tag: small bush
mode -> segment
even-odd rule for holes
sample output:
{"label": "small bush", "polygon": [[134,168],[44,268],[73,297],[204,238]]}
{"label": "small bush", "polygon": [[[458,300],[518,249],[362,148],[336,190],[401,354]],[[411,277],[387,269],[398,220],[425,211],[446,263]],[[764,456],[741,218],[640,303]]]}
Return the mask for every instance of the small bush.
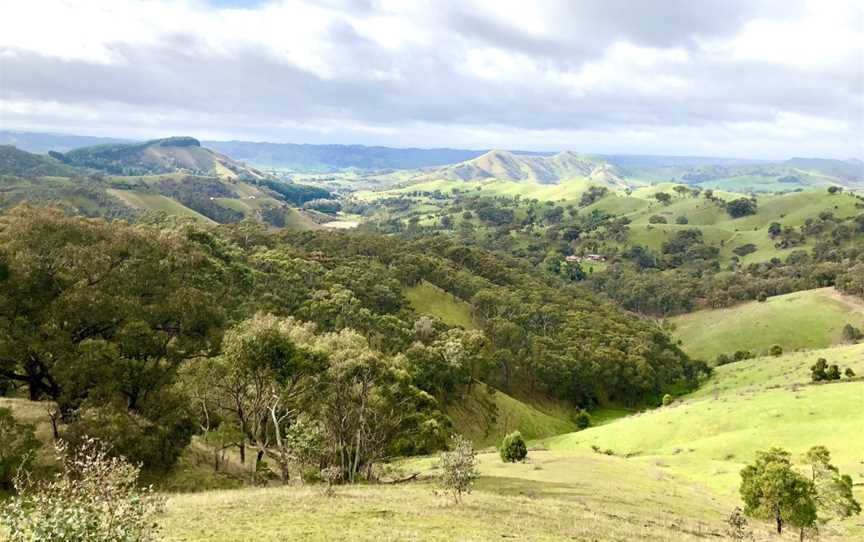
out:
{"label": "small bush", "polygon": [[443,452],[440,456],[440,465],[443,471],[440,481],[442,488],[451,494],[456,503],[460,503],[463,493],[470,493],[474,483],[479,475],[476,456],[473,447],[470,442],[458,434],[454,439],[453,451]]}
{"label": "small bush", "polygon": [[157,527],[154,518],[163,506],[163,500],[154,494],[152,488],[139,488],[137,484],[139,469],[122,458],[109,456],[107,448],[94,439],[85,439],[79,448],[72,450],[62,443],[57,445],[58,458],[62,465],[62,472],[48,482],[33,483],[25,473],[16,478],[15,485],[19,495],[0,510],[0,522],[8,527],[10,542],[27,542],[35,540],[106,542],[121,540],[143,542],[155,540]]}
{"label": "small bush", "polygon": [[841,377],[841,372],[839,366],[835,364],[831,364],[826,372],[827,380],[839,380]]}
{"label": "small bush", "polygon": [[733,355],[734,361],[741,361],[754,358],[755,357],[753,353],[749,351],[745,350],[737,350]]}
{"label": "small bush", "polygon": [[756,297],[757,302],[763,302],[767,301],[768,295],[764,292],[759,292]]}
{"label": "small bush", "polygon": [[523,438],[520,432],[516,431],[505,436],[500,447],[500,455],[502,460],[507,463],[511,463],[524,461],[527,456],[527,447]]}
{"label": "small bush", "polygon": [[716,361],[716,365],[720,366],[723,365],[731,363],[734,361],[729,355],[725,354],[721,354],[717,356]]}
{"label": "small bush", "polygon": [[9,409],[0,408],[0,490],[12,490],[15,474],[20,469],[27,469],[32,459],[32,453],[40,444],[34,434],[34,428],[30,425],[23,424],[16,421]]}
{"label": "small bush", "polygon": [[584,410],[580,410],[575,417],[575,421],[577,428],[582,429],[586,429],[592,425],[592,421],[591,416],[588,412]]}
{"label": "small bush", "polygon": [[779,345],[773,345],[770,349],[770,354],[773,356],[779,356],[783,354],[783,348]]}
{"label": "small bush", "polygon": [[849,342],[854,342],[860,340],[864,338],[864,334],[857,328],[848,323],[844,327],[842,333],[843,340]]}
{"label": "small bush", "polygon": [[827,368],[828,366],[826,358],[818,358],[815,364],[810,368],[811,372],[811,377],[812,381],[817,382],[827,380]]}
{"label": "small bush", "polygon": [[689,220],[686,216],[682,215],[683,216],[678,216],[676,219],[676,224],[683,225],[689,224]]}
{"label": "small bush", "polygon": [[662,402],[663,406],[667,406],[671,405],[673,401],[673,397],[669,394],[665,394],[662,399]]}
{"label": "small bush", "polygon": [[649,223],[652,224],[667,224],[668,222],[666,218],[660,215],[653,215],[649,217]]}
{"label": "small bush", "polygon": [[847,378],[853,378],[855,375],[855,373],[851,367],[847,367],[844,373]]}

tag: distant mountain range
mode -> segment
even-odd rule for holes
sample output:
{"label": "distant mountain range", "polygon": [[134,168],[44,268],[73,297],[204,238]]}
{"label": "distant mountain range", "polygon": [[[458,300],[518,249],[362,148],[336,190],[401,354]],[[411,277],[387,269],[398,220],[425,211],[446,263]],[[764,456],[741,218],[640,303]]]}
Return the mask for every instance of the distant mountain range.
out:
{"label": "distant mountain range", "polygon": [[207,175],[228,172],[252,178],[262,175],[261,170],[277,169],[304,173],[345,171],[351,169],[382,173],[401,169],[408,178],[438,178],[468,181],[493,179],[551,184],[579,178],[613,186],[671,181],[711,188],[745,191],[786,191],[802,188],[835,184],[850,187],[864,187],[864,162],[855,159],[843,160],[812,158],[794,158],[784,161],[708,157],[582,154],[571,151],[557,153],[491,150],[393,148],[356,145],[322,145],[229,141],[198,141],[191,138],[179,138],[180,144],[153,144],[162,140],[133,144],[122,140],[71,135],[0,131],[0,143],[43,154],[49,151],[63,163],[125,174],[160,173],[179,170]]}

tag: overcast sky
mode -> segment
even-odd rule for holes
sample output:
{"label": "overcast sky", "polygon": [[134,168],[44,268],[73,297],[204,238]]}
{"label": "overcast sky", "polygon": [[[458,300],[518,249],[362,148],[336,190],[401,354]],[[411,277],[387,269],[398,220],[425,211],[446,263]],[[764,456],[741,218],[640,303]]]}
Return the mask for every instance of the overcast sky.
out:
{"label": "overcast sky", "polygon": [[0,128],[139,138],[186,135],[202,138],[307,143],[354,143],[398,146],[483,148],[784,158],[792,156],[864,157],[864,8],[861,1],[657,0],[460,0],[456,1],[358,0],[256,1],[4,0],[0,12]]}

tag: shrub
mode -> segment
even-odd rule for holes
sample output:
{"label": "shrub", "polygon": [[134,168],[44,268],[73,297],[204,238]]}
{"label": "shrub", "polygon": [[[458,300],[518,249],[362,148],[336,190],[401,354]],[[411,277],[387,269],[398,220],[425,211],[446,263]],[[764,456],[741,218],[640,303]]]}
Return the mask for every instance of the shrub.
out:
{"label": "shrub", "polygon": [[827,380],[827,370],[828,366],[826,358],[818,358],[815,364],[810,368],[811,372],[811,379],[816,382]]}
{"label": "shrub", "polygon": [[847,323],[844,327],[842,331],[842,336],[844,341],[850,342],[854,342],[864,338],[864,334],[857,328],[853,327],[851,324]]}
{"label": "shrub", "polygon": [[30,425],[23,424],[16,421],[9,409],[0,408],[0,448],[0,489],[5,490],[12,489],[14,477],[19,468],[27,469],[32,459],[32,452],[40,445],[34,434],[34,428]]}
{"label": "shrub", "polygon": [[735,361],[741,361],[754,358],[755,357],[753,353],[749,351],[745,350],[739,350],[734,353],[733,357]]}
{"label": "shrub", "polygon": [[756,297],[757,302],[763,302],[767,301],[768,295],[764,292],[759,292]]}
{"label": "shrub", "polygon": [[649,217],[649,223],[652,224],[667,224],[668,222],[666,218],[660,215],[653,215]]}
{"label": "shrub", "polygon": [[686,216],[682,215],[676,218],[676,224],[683,225],[689,224],[689,220]]}
{"label": "shrub", "polygon": [[577,428],[581,429],[585,429],[591,426],[592,423],[591,416],[586,410],[580,410],[575,417],[575,421]]}
{"label": "shrub", "polygon": [[756,214],[757,210],[757,204],[755,200],[744,198],[740,198],[726,203],[725,207],[729,215],[733,218],[738,218],[749,215]]}
{"label": "shrub", "polygon": [[826,372],[826,380],[839,380],[841,377],[841,372],[838,365],[832,363],[829,367]]}
{"label": "shrub", "polygon": [[853,378],[855,375],[855,373],[851,367],[847,367],[844,373],[847,378]]}
{"label": "shrub", "polygon": [[717,356],[716,361],[716,365],[720,366],[723,365],[728,364],[734,361],[731,357],[726,354],[721,354]]}
{"label": "shrub", "polygon": [[773,356],[779,356],[783,354],[783,348],[779,345],[774,344],[770,349],[770,354]]}
{"label": "shrub", "polygon": [[670,406],[673,401],[673,397],[669,394],[665,394],[662,399],[662,402],[663,406]]}
{"label": "shrub", "polygon": [[453,451],[443,452],[440,456],[440,465],[443,471],[440,481],[442,488],[451,494],[456,503],[461,502],[462,493],[470,493],[474,483],[479,474],[475,452],[470,442],[458,434],[454,439]]}
{"label": "shrub", "polygon": [[509,463],[524,461],[527,456],[527,447],[523,438],[519,431],[515,431],[505,436],[500,447],[500,456],[503,461]]}
{"label": "shrub", "polygon": [[744,245],[737,247],[733,249],[733,253],[740,257],[743,257],[749,254],[753,253],[757,251],[757,246],[751,243],[749,243]]}
{"label": "shrub", "polygon": [[95,439],[86,439],[79,448],[73,450],[63,443],[57,445],[58,458],[61,462],[62,470],[53,480],[41,483],[32,483],[28,476],[17,477],[15,484],[19,496],[11,500],[2,510],[0,517],[8,529],[10,542],[28,542],[33,540],[111,542],[119,540],[142,542],[154,540],[157,528],[153,518],[163,508],[163,501],[153,493],[152,488],[139,488],[136,483],[140,470],[122,458],[109,456],[107,448]]}

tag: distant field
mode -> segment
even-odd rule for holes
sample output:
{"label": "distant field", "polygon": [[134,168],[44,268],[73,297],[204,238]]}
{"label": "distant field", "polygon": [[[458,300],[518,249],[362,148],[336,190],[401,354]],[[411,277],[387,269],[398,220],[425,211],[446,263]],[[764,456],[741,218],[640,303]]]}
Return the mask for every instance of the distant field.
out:
{"label": "distant field", "polygon": [[461,326],[466,329],[473,329],[477,326],[471,315],[470,305],[438,287],[423,280],[419,285],[403,289],[403,293],[417,313],[432,316],[451,326]]}
{"label": "distant field", "polygon": [[802,349],[823,348],[840,342],[842,329],[847,322],[864,330],[864,302],[841,295],[832,288],[822,288],[772,297],[762,303],[755,301],[747,302],[727,308],[698,311],[669,319],[676,326],[675,337],[683,341],[683,349],[692,356],[712,361],[720,353],[730,354],[739,349],[750,350],[758,354],[767,354],[772,345],[779,344],[787,351]]}

